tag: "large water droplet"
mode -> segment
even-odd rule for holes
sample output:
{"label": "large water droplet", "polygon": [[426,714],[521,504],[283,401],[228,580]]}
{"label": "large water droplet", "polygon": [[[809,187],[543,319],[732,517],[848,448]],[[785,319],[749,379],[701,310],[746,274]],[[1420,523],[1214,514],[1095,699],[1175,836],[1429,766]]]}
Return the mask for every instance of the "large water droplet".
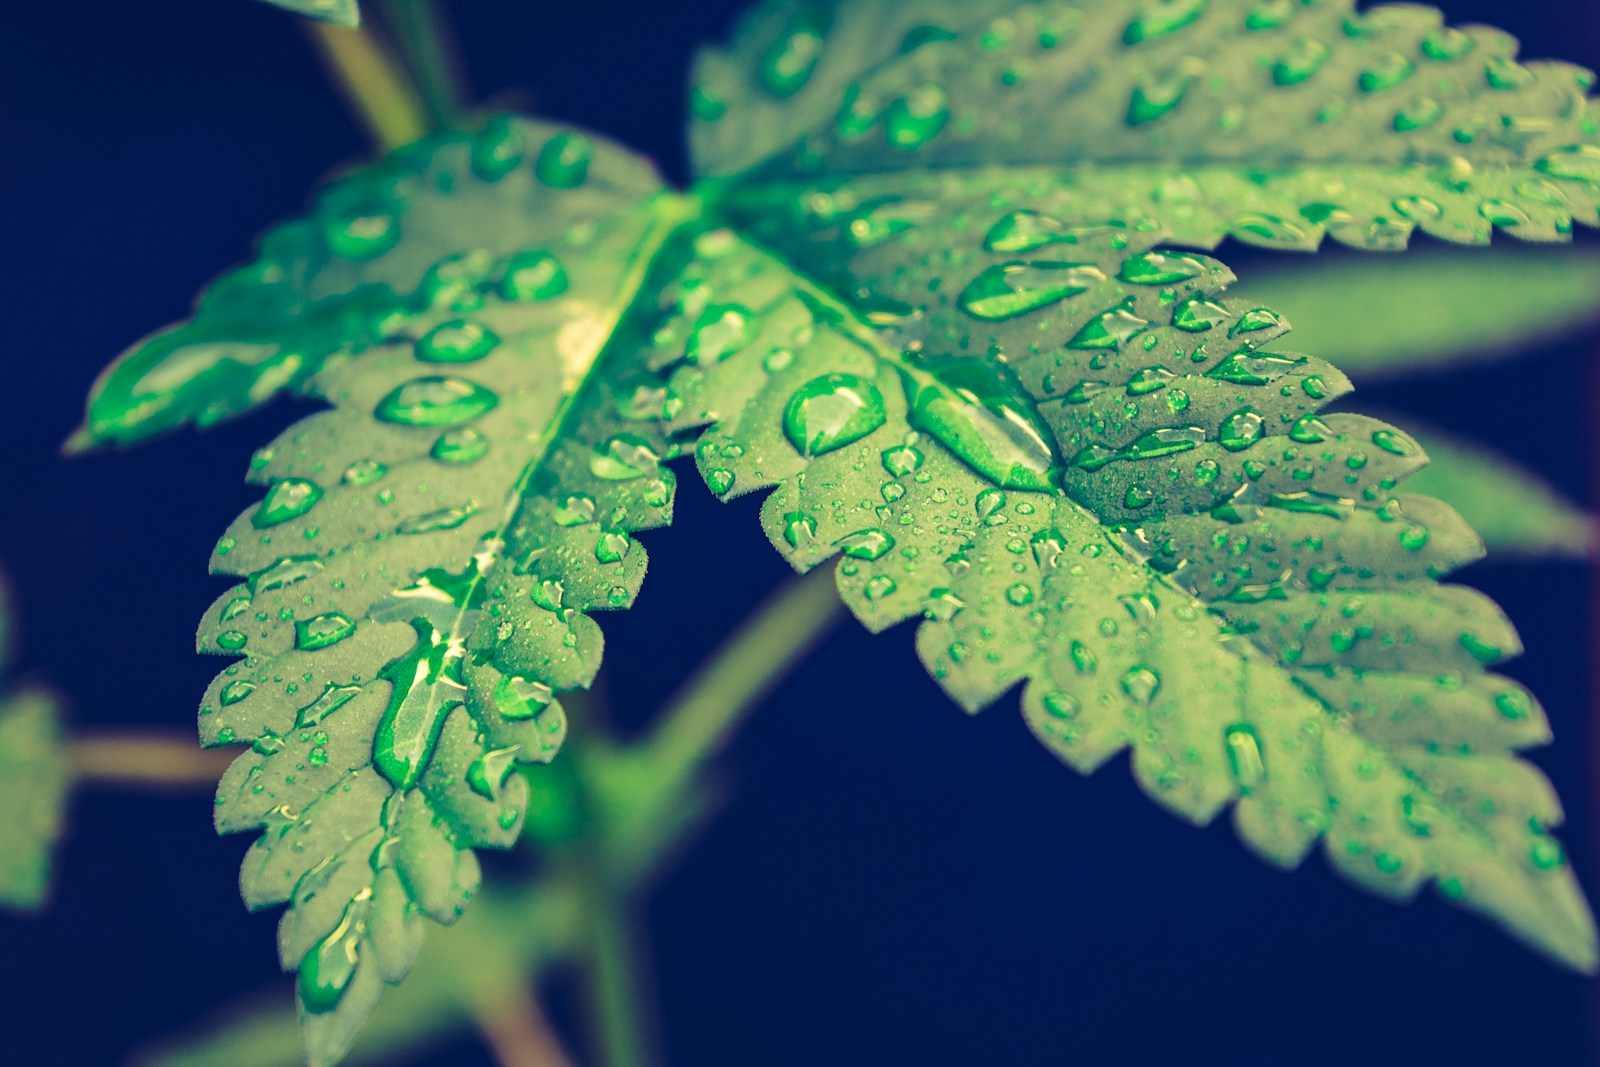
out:
{"label": "large water droplet", "polygon": [[356,632],[356,623],[347,616],[340,613],[330,613],[295,622],[295,648],[302,650],[316,650],[330,646],[347,638]]}
{"label": "large water droplet", "polygon": [[582,185],[586,179],[592,156],[592,145],[588,138],[581,134],[573,132],[563,132],[555,135],[543,146],[535,163],[535,174],[545,185],[555,188],[572,188]]}
{"label": "large water droplet", "polygon": [[375,413],[380,420],[402,425],[444,427],[467,422],[493,409],[498,403],[497,395],[485,387],[460,378],[428,376],[414,379],[396,388],[379,401]]}
{"label": "large water droplet", "polygon": [[943,129],[949,118],[947,99],[944,89],[937,85],[930,84],[922,86],[896,98],[889,106],[884,117],[885,137],[892,147],[903,150],[914,150],[929,142]]}
{"label": "large water droplet", "polygon": [[374,743],[373,764],[390,783],[403,790],[414,786],[431,758],[448,713],[461,704],[466,692],[459,674],[464,651],[462,641],[439,631],[424,617],[410,620],[417,637],[412,650],[387,664],[377,674],[392,686],[389,701],[379,723]]}
{"label": "large water droplet", "polygon": [[657,470],[661,457],[649,443],[638,437],[626,434],[620,434],[606,440],[596,447],[590,455],[590,470],[596,476],[607,480],[622,481],[638,478]]}
{"label": "large water droplet", "polygon": [[498,115],[489,119],[482,130],[473,140],[470,163],[473,172],[485,181],[498,181],[522,163],[525,147],[522,132],[510,116]]}
{"label": "large water droplet", "polygon": [[435,440],[430,450],[430,456],[440,462],[459,465],[475,462],[486,454],[489,446],[486,437],[475,428],[465,427],[446,431]]}
{"label": "large water droplet", "polygon": [[779,35],[767,49],[761,60],[760,75],[763,86],[775,96],[782,98],[795,94],[809,81],[822,53],[826,26],[822,12],[815,6],[808,5],[796,9]]}
{"label": "large water droplet", "polygon": [[856,441],[883,426],[887,417],[882,394],[872,382],[852,374],[830,374],[811,380],[793,394],[784,413],[783,426],[786,437],[803,456],[816,456]]}
{"label": "large water droplet", "polygon": [[999,486],[1021,489],[1049,490],[1056,462],[1048,431],[1015,376],[1001,364],[969,357],[926,358],[913,368],[901,370],[909,405],[908,421],[941,442],[970,467]]}
{"label": "large water droplet", "polygon": [[316,943],[298,967],[297,986],[301,1002],[307,1012],[317,1014],[329,1012],[337,1007],[350,983],[360,960],[360,947],[366,931],[365,917],[371,892],[368,887],[345,907],[340,923],[327,935]]}
{"label": "large water droplet", "polygon": [[550,252],[539,250],[521,252],[510,259],[506,265],[500,288],[501,295],[506,299],[526,302],[547,299],[565,292],[569,285],[569,279],[561,262]]}
{"label": "large water droplet", "polygon": [[1118,273],[1120,279],[1131,284],[1146,285],[1172,285],[1197,276],[1205,271],[1206,266],[1203,261],[1193,256],[1159,251],[1147,251],[1125,259]]}
{"label": "large water droplet", "polygon": [[720,304],[707,307],[698,318],[687,343],[686,356],[692,362],[700,366],[713,365],[731,356],[747,343],[750,337],[752,312],[743,306],[732,304]]}
{"label": "large water droplet", "polygon": [[1399,53],[1390,53],[1379,57],[1358,76],[1358,85],[1361,91],[1369,93],[1386,90],[1398,86],[1410,78],[1415,71],[1414,63]]}
{"label": "large water droplet", "polygon": [[1089,321],[1067,342],[1066,347],[1075,349],[1096,350],[1114,349],[1149,326],[1149,322],[1133,313],[1136,301],[1130,296],[1120,304],[1099,314]]}
{"label": "large water droplet", "polygon": [[253,514],[251,520],[253,526],[258,529],[264,529],[304,515],[319,501],[324,491],[314,483],[304,479],[292,478],[276,482]]}
{"label": "large water droplet", "polygon": [[535,718],[549,705],[552,695],[551,687],[536,680],[514,675],[500,677],[493,688],[493,699],[497,712],[506,719],[518,721]]}
{"label": "large water droplet", "polygon": [[1564,179],[1600,183],[1600,145],[1582,144],[1556,150],[1539,159],[1534,165],[1537,170],[1552,177]]}
{"label": "large water droplet", "polygon": [[419,361],[431,363],[463,363],[476,361],[488,355],[499,342],[499,338],[484,325],[470,320],[458,319],[437,325],[415,343],[415,356]]}
{"label": "large water droplet", "polygon": [[1208,0],[1149,0],[1126,26],[1122,38],[1125,45],[1132,45],[1171,34],[1189,25],[1201,17],[1208,5]]}
{"label": "large water droplet", "polygon": [[1104,274],[1095,264],[1056,262],[1015,262],[988,267],[967,285],[958,298],[959,306],[971,316],[992,321],[1012,318],[1084,292],[1106,279]]}
{"label": "large water droplet", "polygon": [[1248,796],[1266,777],[1263,749],[1259,733],[1253,725],[1240,723],[1227,726],[1224,731],[1224,744],[1230,770],[1242,795]]}
{"label": "large water droplet", "polygon": [[360,686],[353,684],[339,685],[329,682],[315,700],[297,710],[296,728],[308,728],[317,724],[354,698],[362,691]]}
{"label": "large water droplet", "polygon": [[1272,76],[1274,83],[1280,86],[1290,86],[1306,81],[1319,72],[1332,54],[1332,49],[1321,41],[1308,37],[1295,39],[1272,66]]}

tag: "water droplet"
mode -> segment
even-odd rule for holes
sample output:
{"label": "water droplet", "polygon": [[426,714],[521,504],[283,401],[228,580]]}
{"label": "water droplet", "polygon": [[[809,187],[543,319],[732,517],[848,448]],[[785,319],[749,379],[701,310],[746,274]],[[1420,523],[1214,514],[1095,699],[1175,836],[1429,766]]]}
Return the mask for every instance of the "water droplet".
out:
{"label": "water droplet", "polygon": [[1194,79],[1194,74],[1184,70],[1178,73],[1161,77],[1147,76],[1132,90],[1125,118],[1126,124],[1131,127],[1142,125],[1159,119],[1178,107],[1183,101]]}
{"label": "water droplet", "polygon": [[1536,869],[1549,870],[1563,866],[1566,861],[1564,850],[1560,843],[1549,837],[1536,836],[1530,846],[1529,857],[1531,863]]}
{"label": "water droplet", "polygon": [[496,394],[481,385],[459,378],[430,376],[417,378],[398,386],[379,401],[374,414],[381,420],[402,425],[442,427],[456,425],[472,420],[494,408],[498,402]]}
{"label": "water droplet", "polygon": [[1504,652],[1496,646],[1487,643],[1471,632],[1464,632],[1459,635],[1459,642],[1461,646],[1480,662],[1486,665],[1491,665],[1504,659]]}
{"label": "water droplet", "polygon": [[1425,547],[1429,539],[1429,532],[1427,528],[1419,525],[1410,525],[1401,530],[1398,536],[1398,541],[1401,547],[1409,551],[1418,551]]}
{"label": "water droplet", "polygon": [[460,465],[475,462],[487,453],[489,445],[484,435],[474,427],[464,427],[445,431],[435,441],[430,450],[430,456],[440,462]]}
{"label": "water droplet", "polygon": [[1378,57],[1358,78],[1358,86],[1362,92],[1370,93],[1382,91],[1396,87],[1410,78],[1415,71],[1414,63],[1399,53],[1389,53]]}
{"label": "water droplet", "polygon": [[1530,717],[1532,713],[1531,704],[1526,695],[1517,690],[1507,690],[1495,695],[1493,702],[1494,706],[1501,716],[1509,720],[1517,721],[1524,720]]}
{"label": "water droplet", "polygon": [[893,237],[911,230],[933,212],[934,206],[924,201],[908,201],[897,198],[886,198],[870,201],[848,219],[845,228],[845,236],[851,246],[860,249],[873,247]]}
{"label": "water droplet", "polygon": [[1115,349],[1149,326],[1149,322],[1132,313],[1136,302],[1130,297],[1120,304],[1097,315],[1086,323],[1065,345],[1069,348],[1087,350]]}
{"label": "water droplet", "polygon": [[313,727],[361,693],[361,687],[354,684],[339,685],[329,682],[315,700],[297,710],[296,729]]}
{"label": "water droplet", "polygon": [[1374,444],[1384,451],[1399,456],[1406,456],[1411,455],[1413,451],[1411,447],[1402,436],[1395,432],[1384,430],[1378,430],[1373,433],[1371,438]]}
{"label": "water droplet", "polygon": [[1438,101],[1430,97],[1418,97],[1397,111],[1393,119],[1393,128],[1399,132],[1407,132],[1425,128],[1434,124],[1444,114],[1444,108]]}
{"label": "water droplet", "polygon": [[251,521],[256,529],[265,529],[304,515],[319,501],[324,491],[314,483],[304,479],[292,478],[276,482],[253,514]]}
{"label": "water droplet", "polygon": [[360,959],[360,948],[366,932],[365,915],[372,890],[368,887],[346,906],[339,924],[327,935],[318,941],[299,965],[297,981],[300,1002],[308,1013],[319,1014],[332,1011],[337,1007],[352,979]]}
{"label": "water droplet", "polygon": [[1421,52],[1429,59],[1442,62],[1456,59],[1472,50],[1475,44],[1471,35],[1453,27],[1439,27],[1426,35],[1420,45]]}
{"label": "water droplet", "polygon": [[812,379],[793,394],[784,413],[783,426],[786,437],[802,455],[812,457],[837,449],[868,435],[884,425],[887,415],[882,395],[872,382],[852,374],[831,374]]}
{"label": "water droplet", "polygon": [[807,5],[796,9],[781,32],[764,53],[760,67],[760,78],[765,88],[776,97],[782,98],[794,95],[809,81],[822,53],[826,26],[822,12],[816,7]]}
{"label": "water droplet", "polygon": [[398,220],[390,213],[373,213],[330,219],[324,223],[322,234],[331,252],[338,257],[355,260],[373,259],[394,247],[401,237]]}
{"label": "water droplet", "polygon": [[1197,294],[1177,305],[1172,314],[1171,324],[1177,329],[1187,332],[1202,332],[1215,328],[1229,317],[1229,311],[1222,305]]}
{"label": "water droplet", "polygon": [[249,576],[247,583],[252,595],[273,590],[299,582],[322,570],[324,566],[323,561],[315,556],[293,556],[280,559]]}
{"label": "water droplet", "polygon": [[719,467],[706,471],[705,478],[708,488],[719,497],[727,494],[735,484],[736,476],[733,471]]}
{"label": "water droplet", "polygon": [[925,457],[919,449],[910,445],[899,445],[883,451],[881,459],[885,469],[891,476],[900,477],[914,472],[922,466]]}
{"label": "water droplet", "polygon": [[864,594],[869,601],[876,601],[894,593],[897,587],[893,579],[885,575],[876,575],[867,581],[864,587]]}
{"label": "water droplet", "polygon": [[1533,81],[1534,75],[1529,69],[1509,57],[1503,56],[1496,56],[1485,62],[1485,81],[1494,90],[1512,90],[1524,87]]}
{"label": "water droplet", "polygon": [[1258,730],[1250,724],[1238,723],[1225,728],[1223,737],[1230,771],[1238,786],[1241,795],[1248,796],[1266,777],[1263,746]]}
{"label": "water droplet", "polygon": [[383,464],[375,460],[368,458],[354,461],[343,472],[340,479],[341,483],[350,486],[361,486],[370,484],[382,478],[387,472],[388,468]]}
{"label": "water droplet", "polygon": [[396,526],[395,532],[400,535],[414,535],[458,528],[479,509],[475,503],[470,502],[465,504],[438,510],[404,520]]}
{"label": "water droplet", "polygon": [[1397,213],[1410,220],[1418,222],[1429,222],[1441,218],[1444,212],[1442,207],[1435,201],[1425,198],[1410,196],[1394,199],[1392,206]]}
{"label": "water droplet", "polygon": [[1556,150],[1539,159],[1534,165],[1537,170],[1552,177],[1563,179],[1600,183],[1600,145],[1582,144]]}
{"label": "water droplet", "polygon": [[1022,210],[1009,213],[996,222],[986,234],[983,248],[995,252],[1017,252],[1030,251],[1060,241],[1075,243],[1075,239],[1069,239],[1068,228],[1061,220],[1029,210]]}
{"label": "water droplet", "polygon": [[525,146],[521,131],[510,116],[498,115],[489,119],[472,143],[470,164],[474,173],[483,180],[493,182],[499,180],[517,168],[522,162]]}
{"label": "water droplet", "polygon": [[1028,605],[1035,598],[1032,588],[1024,583],[1016,583],[1007,588],[1006,595],[1007,601],[1014,606],[1020,607]]}
{"label": "water droplet", "polygon": [[1147,285],[1172,285],[1198,276],[1206,270],[1205,262],[1193,256],[1159,251],[1147,251],[1127,258],[1122,264],[1117,277],[1130,284]]}
{"label": "water droplet", "polygon": [[1151,703],[1161,684],[1160,675],[1148,667],[1140,665],[1129,669],[1120,679],[1121,688],[1136,704],[1147,705]]}
{"label": "water droplet", "polygon": [[1053,718],[1064,720],[1069,720],[1076,717],[1081,709],[1081,704],[1077,699],[1069,694],[1058,691],[1050,691],[1045,694],[1041,701],[1044,711]]}
{"label": "water droplet", "polygon": [[223,687],[219,694],[220,704],[225,707],[238,703],[250,695],[256,687],[254,683],[246,680],[236,680]]}
{"label": "water droplet", "polygon": [[244,633],[229,630],[222,633],[216,638],[218,646],[229,651],[238,651],[246,646],[248,639]]}
{"label": "water droplet", "polygon": [[622,434],[610,438],[595,447],[590,457],[590,470],[596,476],[607,480],[620,481],[642,477],[654,471],[659,466],[660,456],[649,443],[634,435]]}
{"label": "water droplet", "polygon": [[698,318],[687,343],[686,357],[698,366],[710,366],[728,358],[745,345],[750,337],[750,309],[737,305],[728,304],[707,306]]}
{"label": "water droplet", "polygon": [[402,790],[411,788],[420,778],[433,753],[448,713],[463,702],[466,687],[458,675],[465,652],[463,642],[447,633],[438,632],[427,618],[420,617],[410,620],[417,637],[412,650],[389,662],[378,673],[378,678],[391,684],[391,693],[375,734],[373,764],[388,781]]}
{"label": "water droplet", "polygon": [[894,539],[882,530],[875,528],[868,528],[851,533],[835,542],[846,556],[870,561],[879,559],[892,549],[895,543]]}
{"label": "water droplet", "polygon": [[1075,640],[1070,643],[1069,654],[1076,670],[1081,674],[1092,674],[1096,672],[1098,667],[1098,658],[1094,652],[1080,641]]}
{"label": "water droplet", "polygon": [[[518,746],[487,750],[469,765],[466,777],[469,788],[475,793],[493,802],[498,802],[503,787],[514,768],[516,756],[520,750]],[[508,829],[513,825],[516,816],[512,814],[510,823],[505,821],[507,813],[502,813],[502,827]]]}
{"label": "water droplet", "polygon": [[1238,410],[1228,416],[1221,425],[1218,436],[1218,441],[1224,449],[1234,452],[1241,451],[1250,447],[1260,440],[1264,432],[1264,418],[1252,408],[1246,407]]}
{"label": "water droplet", "polygon": [[816,521],[814,517],[806,513],[792,512],[785,515],[784,539],[792,549],[803,550],[815,543]]}
{"label": "water droplet", "polygon": [[962,310],[977,318],[994,321],[1012,318],[1084,292],[1106,279],[1104,273],[1092,263],[1040,262],[1014,262],[989,267],[970,282],[959,296],[958,303]]}
{"label": "water droplet", "polygon": [[928,84],[896,98],[889,106],[884,117],[886,139],[892,147],[903,150],[914,150],[929,142],[945,127],[949,117],[946,93],[940,86]]}
{"label": "water droplet", "polygon": [[328,613],[295,623],[295,648],[302,650],[317,650],[333,645],[356,633],[356,623],[347,616],[340,613]]}
{"label": "water droplet", "polygon": [[499,342],[499,338],[484,326],[471,320],[457,319],[436,326],[415,343],[415,356],[419,361],[431,363],[463,363],[476,361],[488,355]]}
{"label": "water droplet", "polygon": [[703,85],[695,85],[691,90],[689,100],[689,108],[692,115],[697,119],[708,122],[718,121],[726,112],[727,104],[714,95],[710,89]]}
{"label": "water droplet", "polygon": [[592,145],[588,138],[576,132],[563,132],[555,135],[541,149],[535,164],[535,174],[542,183],[553,188],[574,188],[583,184],[586,179],[592,156]]}
{"label": "water droplet", "polygon": [[520,252],[507,262],[500,286],[501,295],[506,299],[527,302],[543,300],[556,296],[566,291],[569,285],[569,279],[562,263],[550,252],[539,250]]}
{"label": "water droplet", "polygon": [[927,358],[914,368],[901,370],[908,399],[910,424],[940,441],[973,470],[996,484],[1012,489],[1050,489],[1052,473],[1057,464],[1050,436],[1015,376],[1004,366],[987,360],[964,357]]}
{"label": "water droplet", "polygon": [[1132,45],[1169,35],[1189,25],[1201,17],[1208,5],[1208,0],[1148,0],[1137,15],[1126,25],[1122,38],[1125,45]]}
{"label": "water droplet", "polygon": [[493,690],[493,701],[498,714],[509,720],[519,721],[535,718],[550,704],[552,689],[543,683],[520,676],[507,675],[501,677],[496,683]]}
{"label": "water droplet", "polygon": [[1272,66],[1272,80],[1279,86],[1295,85],[1306,81],[1319,72],[1332,54],[1332,49],[1321,41],[1308,37],[1297,38],[1281,55]]}

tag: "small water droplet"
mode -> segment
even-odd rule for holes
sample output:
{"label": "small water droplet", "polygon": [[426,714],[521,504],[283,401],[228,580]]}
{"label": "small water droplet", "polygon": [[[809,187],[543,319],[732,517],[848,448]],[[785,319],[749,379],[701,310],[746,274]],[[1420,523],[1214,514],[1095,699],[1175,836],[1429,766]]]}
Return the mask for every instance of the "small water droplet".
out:
{"label": "small water droplet", "polygon": [[474,462],[486,454],[489,446],[486,438],[477,428],[465,427],[446,431],[437,438],[430,449],[430,456],[439,462],[462,465]]}
{"label": "small water droplet", "polygon": [[548,299],[567,291],[569,279],[562,263],[550,252],[539,250],[519,252],[507,262],[500,286],[500,293],[505,299],[526,302]]}
{"label": "small water droplet", "polygon": [[552,689],[543,683],[517,675],[505,675],[498,680],[493,689],[493,700],[496,711],[503,717],[509,720],[519,721],[535,718],[550,704]]}
{"label": "small water droplet", "polygon": [[654,471],[659,466],[660,456],[649,443],[638,437],[627,434],[620,434],[610,438],[595,447],[590,456],[590,470],[595,476],[612,481],[622,481],[642,477]]}
{"label": "small water droplet", "polygon": [[1241,795],[1248,796],[1266,777],[1263,746],[1259,733],[1253,725],[1238,722],[1225,728],[1223,738],[1230,770]]}
{"label": "small water droplet", "polygon": [[343,640],[356,632],[356,623],[347,616],[340,613],[328,613],[295,623],[295,648],[303,650],[315,650],[325,648]]}
{"label": "small water droplet", "polygon": [[813,5],[798,7],[780,33],[764,53],[760,65],[760,76],[763,86],[773,95],[780,98],[792,96],[808,83],[822,54],[826,26],[822,11]]}
{"label": "small water droplet", "polygon": [[1106,279],[1104,274],[1095,264],[1058,262],[1014,262],[989,267],[970,282],[958,297],[958,303],[962,310],[977,318],[993,321],[1009,319],[1083,293]]}
{"label": "small water droplet", "polygon": [[592,145],[589,139],[581,134],[573,132],[563,132],[555,135],[541,149],[535,164],[535,173],[539,180],[547,186],[560,189],[574,188],[583,184],[586,179],[592,156]]}
{"label": "small water droplet", "polygon": [[914,150],[931,141],[945,126],[949,118],[947,98],[944,88],[929,83],[896,98],[889,106],[884,117],[886,139],[892,147],[903,150]]}
{"label": "small water droplet", "polygon": [[1289,86],[1299,84],[1308,80],[1320,71],[1332,54],[1332,49],[1322,41],[1308,37],[1301,37],[1292,42],[1273,64],[1272,79],[1277,86]]}

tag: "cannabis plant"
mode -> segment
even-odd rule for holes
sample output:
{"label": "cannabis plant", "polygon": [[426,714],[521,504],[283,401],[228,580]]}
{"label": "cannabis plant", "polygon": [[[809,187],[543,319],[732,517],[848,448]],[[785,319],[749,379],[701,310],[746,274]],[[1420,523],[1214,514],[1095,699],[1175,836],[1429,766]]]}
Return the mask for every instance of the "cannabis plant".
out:
{"label": "cannabis plant", "polygon": [[[293,394],[320,404],[248,461],[262,497],[217,540],[210,568],[233,579],[200,621],[198,650],[226,660],[198,707],[201,744],[231,751],[215,795],[217,831],[255,835],[239,879],[247,908],[283,908],[278,941],[311,1064],[337,1063],[391,987],[411,974],[427,929],[480,909],[493,917],[390,994],[415,1006],[455,994],[490,957],[522,971],[607,944],[574,933],[652,865],[705,808],[699,769],[733,718],[832,621],[835,595],[869,632],[911,622],[924,667],[960,709],[1016,705],[1041,745],[1082,774],[1122,754],[1149,799],[1195,825],[1227,815],[1244,844],[1269,863],[1295,868],[1316,848],[1352,884],[1400,902],[1429,887],[1570,969],[1596,968],[1595,923],[1556,837],[1561,808],[1543,775],[1517,753],[1549,739],[1536,698],[1494,668],[1521,650],[1514,628],[1486,595],[1444,580],[1485,550],[1453,504],[1413,491],[1429,458],[1417,438],[1347,401],[1363,328],[1390,342],[1392,262],[1359,266],[1316,350],[1302,354],[1289,330],[1296,300],[1268,303],[1212,254],[1223,243],[1311,253],[1327,243],[1393,254],[1420,235],[1459,245],[1568,241],[1575,225],[1600,226],[1600,108],[1587,70],[1519,59],[1512,37],[1410,3],[1357,10],[1351,0],[765,0],[697,63],[688,97],[694,181],[676,189],[621,144],[548,118],[461,107],[433,13],[415,2],[382,8],[401,61],[369,30],[311,30],[387,152],[328,181],[303,216],[268,229],[252,258],[206,288],[189,319],[135,343],[97,381],[70,451],[129,445],[184,427],[205,428]],[[630,747],[606,742],[586,693],[602,664],[601,614],[631,608],[645,580],[649,532],[668,524],[685,476],[724,500],[756,494],[760,529],[735,521],[717,535],[729,544],[762,537],[797,571],[830,575],[783,590],[656,733]],[[1438,438],[1444,468],[1430,485],[1514,547],[1520,535],[1586,551],[1588,526],[1473,449]],[[526,836],[547,859],[530,891],[480,890],[479,849],[509,849]],[[28,708],[0,720],[0,759],[45,744]],[[5,782],[48,808],[62,774],[5,764]],[[1592,308],[1597,274],[1563,264],[1574,308]],[[641,1035],[616,1022],[602,1054],[632,1064]],[[354,3],[284,3],[354,27]],[[38,863],[7,892],[38,895]],[[1483,299],[1519,282],[1497,267]]]}

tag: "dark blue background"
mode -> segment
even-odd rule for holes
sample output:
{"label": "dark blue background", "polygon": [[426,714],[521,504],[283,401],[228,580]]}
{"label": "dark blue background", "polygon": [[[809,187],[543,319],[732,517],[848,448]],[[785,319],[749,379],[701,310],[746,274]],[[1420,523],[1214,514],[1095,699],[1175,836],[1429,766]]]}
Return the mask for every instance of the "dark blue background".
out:
{"label": "dark blue background", "polygon": [[[1431,900],[1394,908],[1339,883],[1319,857],[1287,876],[1250,858],[1225,823],[1197,832],[1161,813],[1137,792],[1121,760],[1087,780],[1061,767],[1031,740],[1010,705],[968,721],[916,666],[909,627],[872,640],[848,623],[752,718],[729,762],[736,800],[656,892],[650,912],[668,1052],[674,1065],[1169,1064],[1294,1067],[1593,1063],[1597,984],[1554,968],[1481,922]],[[222,584],[204,573],[216,534],[257,495],[241,481],[247,456],[301,411],[285,404],[200,437],[186,432],[129,453],[57,460],[93,375],[128,341],[183,314],[203,281],[246,255],[254,232],[299,208],[315,178],[362,147],[288,16],[248,0],[96,0],[9,5],[0,39],[0,120],[7,159],[0,202],[4,446],[0,466],[0,559],[14,576],[24,621],[18,669],[64,690],[80,723],[191,728],[197,698],[219,663],[192,655],[193,625]],[[234,879],[247,840],[213,838],[208,800],[88,795],[74,803],[54,910],[39,920],[0,920],[0,1061],[27,1066],[119,1063],[130,1050],[274,979],[273,916],[246,915]],[[477,89],[620,137],[682,176],[680,87],[693,45],[723,32],[739,2],[475,2],[455,6]],[[751,503],[722,508],[685,478],[675,529],[646,536],[656,566],[636,612],[606,622],[611,695],[623,720],[638,723],[785,570],[758,536]],[[1370,400],[1486,437],[1588,500],[1596,336],[1592,335],[1441,384],[1367,392]],[[1533,651],[1510,668],[1547,702],[1560,743],[1535,755],[1569,803],[1568,845],[1586,885],[1598,887],[1591,794],[1590,571],[1572,564],[1476,567],[1466,577],[1504,603]],[[1496,21],[1523,37],[1527,54],[1600,64],[1600,14],[1591,0],[1515,4],[1461,0],[1447,6],[1455,21]],[[486,1063],[468,1037],[423,1063]],[[1225,250],[1242,275],[1271,266],[1270,257]],[[714,523],[743,532],[746,554],[728,556],[730,537],[708,538]]]}

